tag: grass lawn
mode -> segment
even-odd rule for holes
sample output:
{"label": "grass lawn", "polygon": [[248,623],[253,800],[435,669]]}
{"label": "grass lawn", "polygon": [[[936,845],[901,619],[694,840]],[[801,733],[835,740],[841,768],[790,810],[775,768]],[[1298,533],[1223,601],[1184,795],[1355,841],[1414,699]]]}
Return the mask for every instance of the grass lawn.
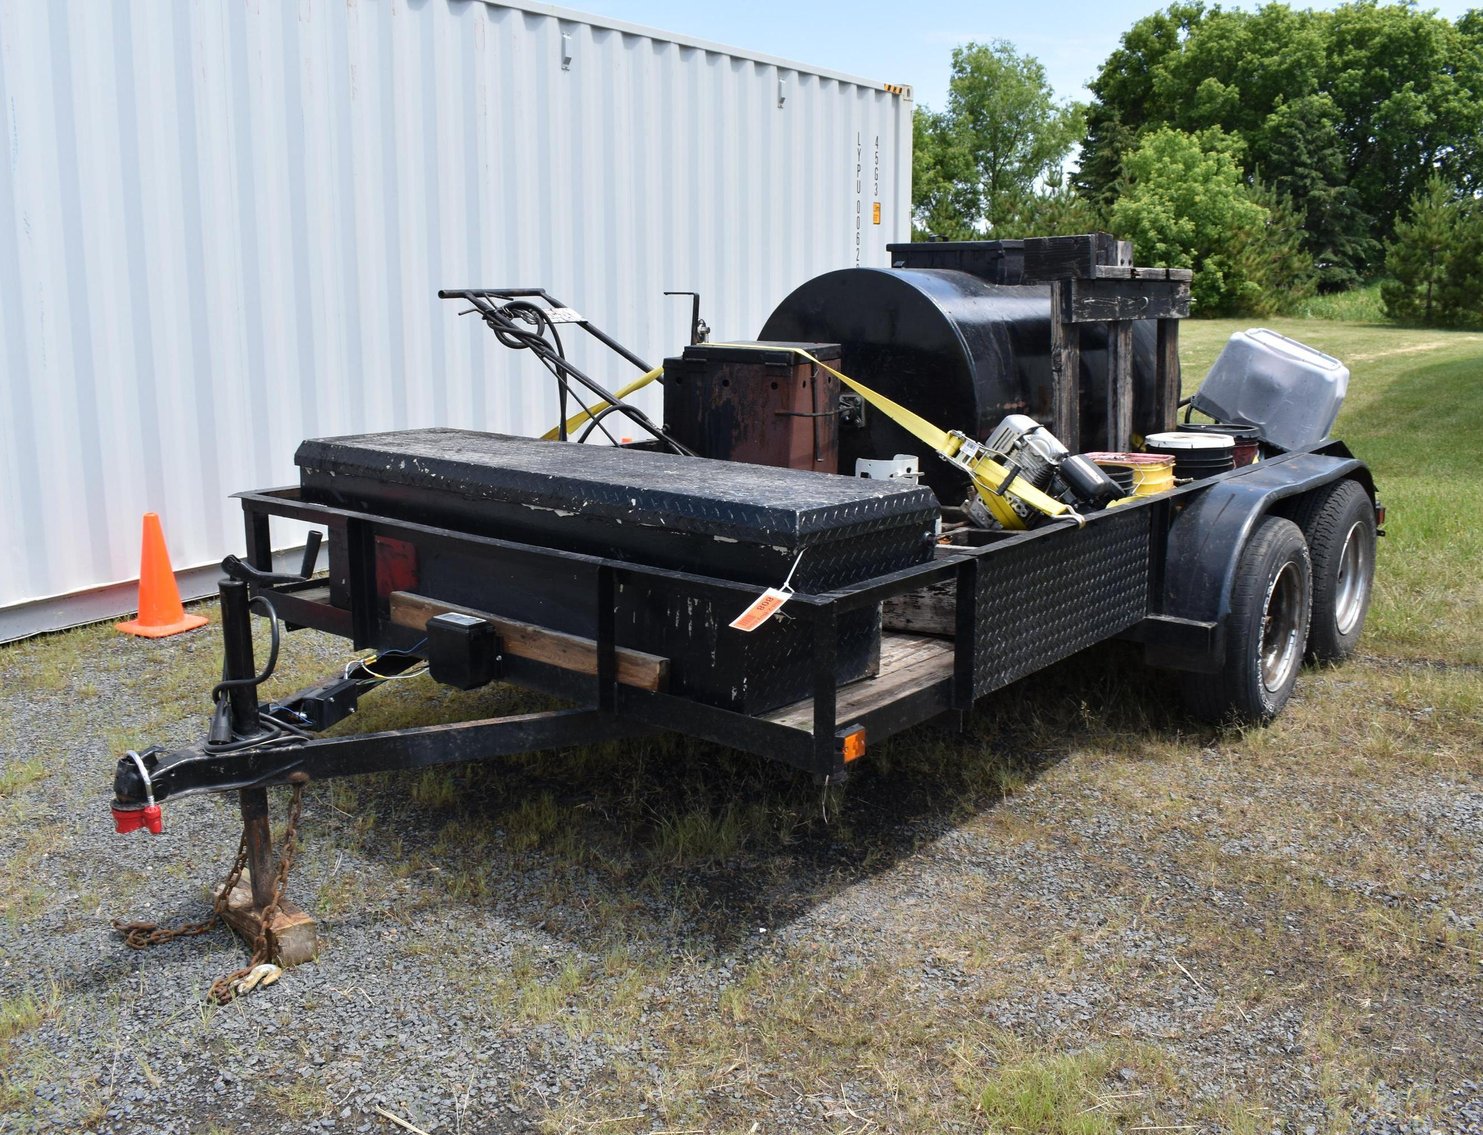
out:
{"label": "grass lawn", "polygon": [[[378,1071],[389,1108],[415,1098],[429,1130],[503,1130],[511,1112],[546,1131],[867,1132],[1352,1131],[1358,1116],[1445,1116],[1449,1092],[1483,1066],[1483,870],[1474,800],[1483,799],[1483,613],[1480,595],[1483,335],[1279,319],[1268,325],[1345,359],[1354,375],[1337,431],[1371,465],[1390,513],[1370,622],[1359,657],[1340,668],[1305,672],[1290,708],[1268,729],[1216,733],[1189,720],[1163,676],[1126,649],[1095,650],[985,699],[962,728],[922,727],[875,747],[845,788],[827,791],[770,763],[675,738],[310,787],[292,894],[322,919],[329,950],[249,1004],[328,1060],[312,1066],[241,1026],[241,1009],[183,1011],[190,989],[168,990],[158,1011],[103,939],[99,919],[178,904],[226,863],[113,868],[72,848],[92,828],[119,749],[152,741],[185,742],[205,728],[215,636],[126,643],[99,627],[0,648],[0,738],[48,737],[0,754],[0,869],[15,883],[0,898],[0,954],[48,922],[47,856],[75,865],[85,910],[49,933],[76,936],[103,961],[80,980],[37,950],[24,978],[0,971],[0,1125],[31,1120],[35,1088],[86,1068],[115,1070],[73,1083],[77,1110],[47,1129],[77,1129],[170,1060],[201,1076],[222,1043],[257,1060],[251,1098],[284,1123],[381,1121],[345,1078],[319,1012],[341,1002],[415,994],[469,1052],[519,1053],[487,1073],[503,1095],[468,1086],[429,1104],[442,1053],[397,1052]],[[340,732],[531,709],[530,698],[498,687],[462,696],[413,678],[380,690]],[[277,693],[326,674],[344,646],[306,634],[287,638]],[[1196,321],[1181,330],[1188,388],[1242,322]],[[231,809],[184,800],[167,806],[167,833],[216,831],[230,856]],[[199,946],[170,947],[186,973]]]}

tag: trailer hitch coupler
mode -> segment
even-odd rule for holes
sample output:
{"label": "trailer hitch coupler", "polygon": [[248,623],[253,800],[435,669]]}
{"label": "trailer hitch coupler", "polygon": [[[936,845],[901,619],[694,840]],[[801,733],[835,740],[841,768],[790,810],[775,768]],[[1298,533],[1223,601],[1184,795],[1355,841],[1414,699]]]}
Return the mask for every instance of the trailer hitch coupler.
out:
{"label": "trailer hitch coupler", "polygon": [[120,763],[132,762],[142,781],[146,802],[141,806],[124,806],[114,803],[111,808],[117,834],[127,834],[142,828],[155,835],[162,833],[162,812],[153,795],[152,781],[143,755],[130,749]]}

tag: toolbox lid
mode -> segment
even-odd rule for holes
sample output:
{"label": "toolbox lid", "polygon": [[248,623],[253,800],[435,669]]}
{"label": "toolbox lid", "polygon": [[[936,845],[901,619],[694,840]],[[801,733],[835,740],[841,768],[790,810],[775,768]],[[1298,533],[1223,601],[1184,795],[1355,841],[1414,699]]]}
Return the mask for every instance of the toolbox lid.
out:
{"label": "toolbox lid", "polygon": [[351,495],[362,495],[368,482],[396,499],[408,499],[405,489],[420,495],[453,494],[462,501],[526,507],[569,516],[600,517],[623,523],[727,538],[748,543],[776,543],[790,547],[882,529],[931,528],[937,509],[932,491],[898,480],[874,480],[606,446],[542,440],[450,428],[430,428],[305,440],[295,454],[306,496],[322,499],[336,494],[338,480]]}

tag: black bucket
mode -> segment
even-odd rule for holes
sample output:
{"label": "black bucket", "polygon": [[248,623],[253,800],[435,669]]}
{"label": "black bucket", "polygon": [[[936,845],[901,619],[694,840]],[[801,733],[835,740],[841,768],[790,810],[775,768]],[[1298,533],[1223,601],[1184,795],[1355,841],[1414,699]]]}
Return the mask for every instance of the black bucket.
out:
{"label": "black bucket", "polygon": [[1116,483],[1124,496],[1132,495],[1134,484],[1134,471],[1131,466],[1123,465],[1101,465],[1102,470]]}
{"label": "black bucket", "polygon": [[1239,467],[1250,465],[1257,457],[1260,428],[1255,426],[1218,423],[1195,423],[1185,422],[1179,426],[1179,432],[1191,432],[1206,433],[1229,436],[1234,440],[1234,466]]}
{"label": "black bucket", "polygon": [[1235,467],[1235,439],[1227,432],[1189,430],[1149,435],[1145,440],[1146,452],[1172,456],[1175,460],[1174,476],[1179,480],[1200,479],[1229,471]]}

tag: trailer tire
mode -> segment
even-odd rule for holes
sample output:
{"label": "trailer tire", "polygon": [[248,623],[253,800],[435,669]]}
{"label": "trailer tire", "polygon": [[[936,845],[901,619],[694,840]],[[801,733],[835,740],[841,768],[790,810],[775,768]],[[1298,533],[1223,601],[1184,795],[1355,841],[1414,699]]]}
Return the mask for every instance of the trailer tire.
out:
{"label": "trailer tire", "polygon": [[1313,575],[1313,610],[1306,655],[1309,662],[1332,665],[1353,654],[1361,635],[1370,602],[1375,566],[1377,535],[1375,511],[1367,491],[1355,481],[1345,479],[1305,496],[1293,516],[1309,546]]}
{"label": "trailer tire", "polygon": [[1312,603],[1312,568],[1308,546],[1299,527],[1291,521],[1270,515],[1261,521],[1240,552],[1225,629],[1225,657],[1220,671],[1213,673],[1187,673],[1182,688],[1187,705],[1197,716],[1212,723],[1264,724],[1271,721],[1289,700],[1303,661]]}

